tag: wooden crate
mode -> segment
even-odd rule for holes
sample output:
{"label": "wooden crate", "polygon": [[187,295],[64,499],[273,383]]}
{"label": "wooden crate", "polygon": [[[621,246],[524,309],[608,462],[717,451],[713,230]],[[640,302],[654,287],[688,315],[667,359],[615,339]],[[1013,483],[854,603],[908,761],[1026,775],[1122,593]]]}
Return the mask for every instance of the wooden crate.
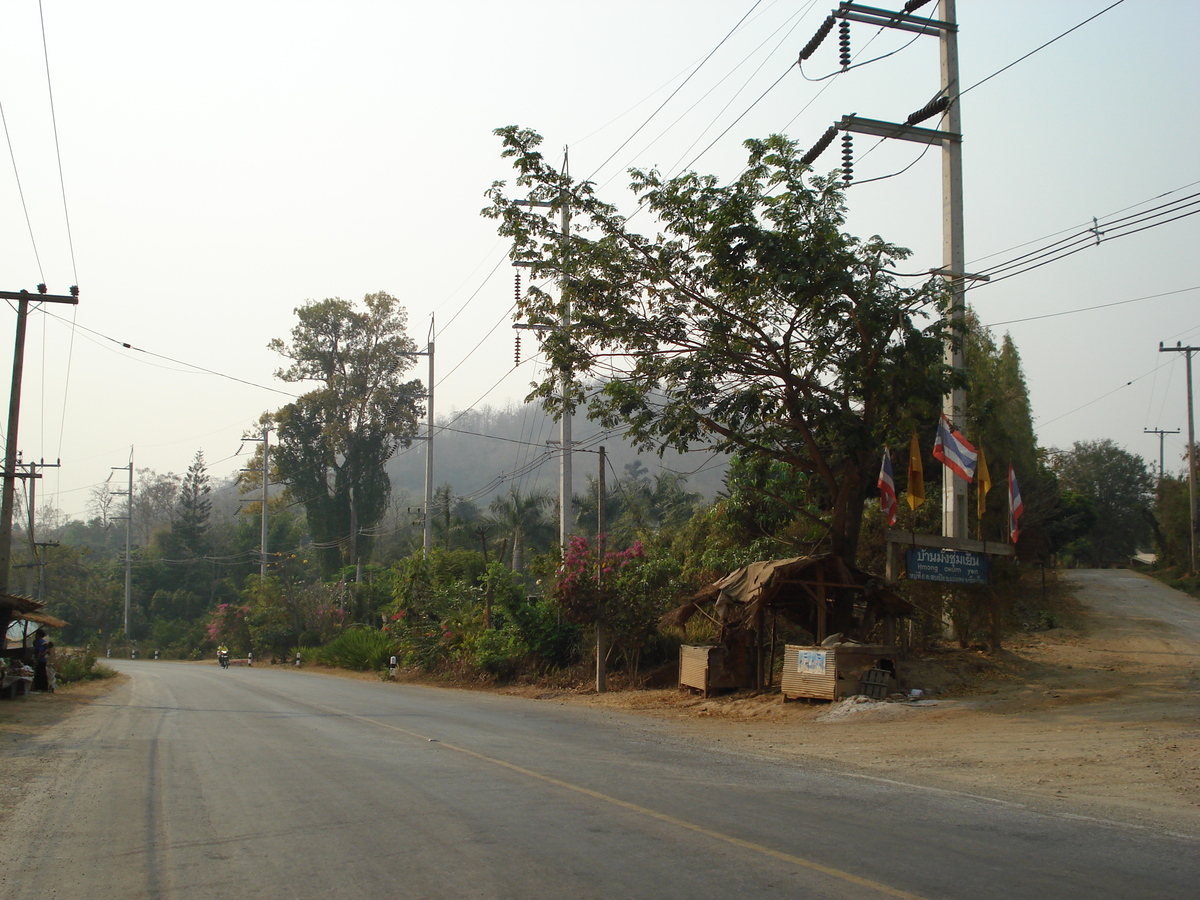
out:
{"label": "wooden crate", "polygon": [[751,686],[752,672],[748,653],[720,645],[681,645],[679,683],[681,687],[688,687],[701,691],[706,698],[713,689],[733,689]]}

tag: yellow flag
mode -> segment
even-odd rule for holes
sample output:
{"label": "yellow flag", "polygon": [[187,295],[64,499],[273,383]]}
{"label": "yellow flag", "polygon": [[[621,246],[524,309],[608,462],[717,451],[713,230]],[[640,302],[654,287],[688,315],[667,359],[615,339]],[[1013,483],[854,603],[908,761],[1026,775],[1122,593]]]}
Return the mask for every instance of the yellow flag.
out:
{"label": "yellow flag", "polygon": [[910,443],[910,451],[907,476],[907,492],[906,496],[907,502],[911,509],[915,511],[925,500],[923,467],[920,448],[915,428]]}
{"label": "yellow flag", "polygon": [[975,479],[977,487],[977,506],[978,516],[981,521],[986,511],[986,496],[992,486],[982,443],[979,444]]}

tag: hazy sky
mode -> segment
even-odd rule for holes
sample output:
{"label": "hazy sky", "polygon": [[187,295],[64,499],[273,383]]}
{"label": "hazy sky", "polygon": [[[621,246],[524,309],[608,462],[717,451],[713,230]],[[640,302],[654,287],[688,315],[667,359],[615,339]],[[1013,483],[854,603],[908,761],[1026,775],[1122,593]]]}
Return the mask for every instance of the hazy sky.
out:
{"label": "hazy sky", "polygon": [[[512,271],[492,221],[479,217],[490,182],[511,177],[492,129],[514,123],[541,131],[551,159],[569,144],[572,174],[596,179],[607,198],[625,198],[626,167],[692,168],[731,179],[745,162],[742,139],[782,131],[807,147],[843,113],[896,121],[927,103],[939,86],[937,40],[855,25],[851,45],[857,61],[896,54],[824,81],[837,67],[836,31],[800,71],[792,62],[835,3],[800,0],[612,0],[608,2],[212,2],[9,0],[0,6],[0,97],[12,162],[0,165],[0,290],[82,288],[79,307],[53,307],[30,316],[20,438],[24,459],[61,459],[38,493],[71,515],[85,516],[91,488],[135,453],[135,466],[182,473],[201,448],[215,477],[237,470],[239,438],[263,411],[284,404],[297,389],[272,378],[282,361],[265,347],[291,330],[294,308],[308,300],[388,290],[407,305],[413,339],[423,345],[436,318],[438,412],[521,400],[539,361],[513,368]],[[967,270],[985,271],[1085,228],[1173,203],[1200,191],[1199,3],[1129,0],[963,96]],[[1070,257],[971,292],[970,301],[998,338],[1010,331],[1021,354],[1044,447],[1106,437],[1156,462],[1159,442],[1145,428],[1186,429],[1184,355],[1158,352],[1159,341],[1200,344],[1200,215],[1092,245]],[[961,80],[969,88],[1112,2],[959,0]],[[935,147],[901,175],[852,188],[850,230],[912,247],[911,272],[941,265],[940,151]],[[857,179],[898,173],[922,154],[918,144],[857,138]],[[0,331],[0,365],[9,371],[15,314]],[[1168,467],[1178,468],[1184,434],[1167,438]],[[817,164],[827,171],[839,162],[836,143]]]}

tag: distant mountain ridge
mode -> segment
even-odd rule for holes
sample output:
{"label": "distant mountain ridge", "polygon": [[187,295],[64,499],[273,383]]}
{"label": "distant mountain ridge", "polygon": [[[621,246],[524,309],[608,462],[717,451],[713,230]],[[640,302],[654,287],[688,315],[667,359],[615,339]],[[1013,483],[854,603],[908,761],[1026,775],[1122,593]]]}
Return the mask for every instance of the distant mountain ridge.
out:
{"label": "distant mountain ridge", "polygon": [[[450,485],[455,496],[469,498],[482,507],[515,488],[523,493],[539,490],[557,494],[559,473],[559,427],[540,407],[530,404],[499,409],[487,406],[438,418],[434,438],[434,486]],[[607,433],[579,415],[573,421],[573,481],[578,494],[598,475],[598,447],[604,446],[609,464],[607,479],[625,477],[625,466],[639,459],[651,477],[667,471],[686,475],[686,490],[698,492],[711,501],[723,487],[728,457],[708,451],[694,451],[687,454],[668,453],[661,457],[653,453],[638,453],[615,434]],[[426,457],[423,437],[397,453],[387,466],[395,494],[423,495]]]}

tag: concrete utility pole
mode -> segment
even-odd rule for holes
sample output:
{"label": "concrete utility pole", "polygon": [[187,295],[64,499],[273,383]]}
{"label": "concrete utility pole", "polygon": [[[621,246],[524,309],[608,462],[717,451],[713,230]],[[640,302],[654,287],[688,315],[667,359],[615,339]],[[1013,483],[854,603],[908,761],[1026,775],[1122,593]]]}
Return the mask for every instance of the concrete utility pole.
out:
{"label": "concrete utility pole", "polygon": [[1188,449],[1187,453],[1188,463],[1190,514],[1190,534],[1191,542],[1189,562],[1189,571],[1196,572],[1197,548],[1197,502],[1194,415],[1192,368],[1192,354],[1200,350],[1200,347],[1182,346],[1179,342],[1174,348],[1166,347],[1160,342],[1159,352],[1180,352],[1186,355],[1187,404],[1188,424]]}
{"label": "concrete utility pole", "polygon": [[[601,445],[598,449],[599,455],[599,467],[597,485],[597,533],[596,546],[598,570],[597,575],[597,588],[602,588],[604,553],[605,508],[606,500],[605,475],[606,459],[605,448]],[[597,693],[606,693],[606,665],[607,647],[604,618],[606,610],[602,606],[597,617],[596,632],[596,687]]]}
{"label": "concrete utility pole", "polygon": [[[943,360],[957,375],[965,371],[965,282],[969,280],[986,278],[965,273],[962,164],[956,12],[954,0],[940,0],[938,20],[911,15],[906,9],[890,11],[846,1],[839,5],[799,56],[803,62],[828,35],[835,19],[842,19],[844,41],[841,61],[845,70],[850,64],[848,23],[852,22],[940,37],[941,83],[937,98],[910,115],[902,124],[847,115],[832,126],[802,159],[803,164],[811,165],[833,140],[839,130],[843,132],[845,181],[851,183],[852,146],[847,139],[854,133],[942,146],[943,266],[930,272],[945,278],[951,295],[947,316],[949,328]],[[945,466],[943,472],[943,537],[968,539],[967,482]],[[967,398],[965,388],[954,388],[943,400],[943,412],[956,430],[965,431]],[[944,116],[944,127],[939,129],[920,128],[917,124],[940,114]]]}
{"label": "concrete utility pole", "polygon": [[[44,477],[38,472],[39,465],[43,468],[56,468],[60,466],[60,462],[50,464],[43,462],[39,463],[34,462],[28,463],[29,473],[21,476],[28,478],[28,532],[27,537],[32,560],[31,565],[37,567],[39,571],[38,587],[35,598],[40,602],[44,601],[45,564],[39,552],[40,547],[59,546],[59,542],[37,542],[36,537],[36,487],[38,479]],[[26,593],[32,593],[31,589]]]}
{"label": "concrete utility pole", "polygon": [[[961,138],[943,141],[942,167],[943,239],[943,269],[951,294],[949,341],[945,349],[945,362],[956,374],[965,371],[965,260]],[[956,12],[954,0],[940,0],[940,19],[948,26],[940,30],[941,94],[948,102],[945,112],[946,131],[961,137]],[[943,471],[943,536],[967,539],[967,482],[945,465]],[[956,386],[943,400],[943,411],[956,430],[966,432],[966,390]]]}
{"label": "concrete utility pole", "polygon": [[46,285],[38,285],[38,295],[32,295],[26,291],[12,292],[0,291],[0,298],[17,301],[17,321],[13,363],[2,495],[0,502],[0,594],[7,594],[9,590],[9,573],[11,561],[12,523],[15,498],[15,485],[17,477],[18,433],[25,336],[30,302],[64,303],[74,305],[78,304],[78,288],[72,285],[69,296],[46,294]]}
{"label": "concrete utility pole", "polygon": [[1178,429],[1174,430],[1148,429],[1144,428],[1144,434],[1157,434],[1159,438],[1160,450],[1159,459],[1160,463],[1159,474],[1160,483],[1164,477],[1164,436],[1168,434],[1176,434],[1180,433]]}
{"label": "concrete utility pole", "polygon": [[[571,374],[568,368],[564,367],[560,374],[563,394],[564,407],[560,420],[561,426],[560,507],[560,540],[562,551],[565,554],[574,521],[574,506],[572,460],[573,439],[572,434],[572,414],[565,408],[569,391]],[[561,305],[562,309],[560,327],[565,337],[570,335],[572,311],[570,294],[567,288],[566,271],[560,282]],[[561,231],[563,246],[563,261],[565,269],[571,217],[568,196],[564,191],[561,213]],[[564,147],[563,172],[564,178],[569,175],[568,150]]]}
{"label": "concrete utility pole", "polygon": [[[434,319],[431,314],[426,350],[415,352],[411,355],[428,357],[428,369],[426,435],[414,435],[412,439],[426,442],[424,491],[424,502],[422,516],[422,540],[423,552],[427,557],[432,548],[434,481],[433,464],[434,406]],[[408,506],[408,513],[413,514],[413,508]]]}
{"label": "concrete utility pole", "polygon": [[268,525],[269,475],[269,428],[264,425],[262,439],[263,449],[262,462],[261,552],[260,579],[266,579],[269,555],[268,540]]}
{"label": "concrete utility pole", "polygon": [[264,425],[261,437],[243,436],[242,441],[262,442],[262,495],[260,553],[260,579],[266,579],[269,558],[268,547],[268,499],[269,477],[269,427]]}
{"label": "concrete utility pole", "polygon": [[116,467],[111,467],[114,471],[121,470],[128,470],[128,486],[127,491],[123,492],[114,491],[113,494],[118,495],[124,494],[127,498],[126,529],[125,558],[124,632],[126,641],[130,641],[129,634],[131,599],[131,533],[134,463],[133,447],[131,447],[128,466]]}
{"label": "concrete utility pole", "polygon": [[[566,408],[570,384],[570,370],[564,367],[560,372],[560,381],[564,408],[560,417],[560,528],[559,532],[561,553],[565,554],[574,521],[574,506],[572,460],[573,439],[572,434],[572,415]],[[571,217],[570,212],[569,195],[564,188],[561,198],[560,221],[563,264],[563,272],[560,278],[561,306],[560,322],[558,328],[564,336],[570,333],[572,310],[565,269]],[[553,207],[553,203],[547,201],[519,200],[514,204],[531,208],[544,207]],[[563,176],[569,176],[568,149],[564,147]],[[513,266],[529,266],[528,262],[516,261]],[[517,328],[538,328],[538,326],[516,325]]]}
{"label": "concrete utility pole", "polygon": [[426,439],[425,478],[423,529],[423,548],[426,556],[432,551],[432,515],[434,484],[433,456],[434,418],[434,319],[431,315],[427,346],[428,364],[427,418]]}

